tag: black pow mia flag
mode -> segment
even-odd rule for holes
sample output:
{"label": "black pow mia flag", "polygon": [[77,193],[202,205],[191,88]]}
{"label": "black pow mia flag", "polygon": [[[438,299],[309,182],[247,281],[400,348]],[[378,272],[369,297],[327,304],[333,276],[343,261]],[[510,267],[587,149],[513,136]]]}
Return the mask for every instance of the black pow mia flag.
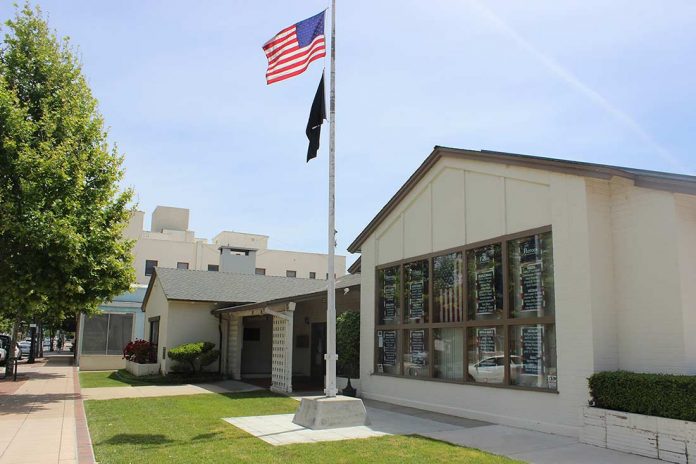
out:
{"label": "black pow mia flag", "polygon": [[317,152],[320,144],[320,138],[321,126],[326,118],[326,113],[324,89],[324,75],[323,73],[311,107],[309,118],[306,129],[306,135],[309,141],[309,145],[307,155],[307,162],[317,156]]}

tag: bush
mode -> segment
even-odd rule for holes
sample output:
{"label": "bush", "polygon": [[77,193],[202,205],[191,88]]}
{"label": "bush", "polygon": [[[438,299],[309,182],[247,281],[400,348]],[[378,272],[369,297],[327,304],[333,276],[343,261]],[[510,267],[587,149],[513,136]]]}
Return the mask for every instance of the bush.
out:
{"label": "bush", "polygon": [[351,378],[359,378],[360,338],[360,312],[344,312],[336,319],[336,342],[338,358],[337,364],[338,370],[341,375]]}
{"label": "bush", "polygon": [[620,411],[696,422],[696,376],[673,375],[663,374],[648,374],[619,371],[617,372],[602,372],[592,375],[588,380],[592,406]]}
{"label": "bush", "polygon": [[132,341],[127,344],[123,351],[123,358],[135,363],[144,364],[150,362],[155,362],[156,355],[153,351],[153,346],[149,341],[138,339]]}
{"label": "bush", "polygon": [[178,362],[188,364],[191,372],[195,374],[205,367],[213,363],[220,355],[219,351],[213,349],[215,345],[209,342],[198,342],[180,345],[168,351],[169,358]]}

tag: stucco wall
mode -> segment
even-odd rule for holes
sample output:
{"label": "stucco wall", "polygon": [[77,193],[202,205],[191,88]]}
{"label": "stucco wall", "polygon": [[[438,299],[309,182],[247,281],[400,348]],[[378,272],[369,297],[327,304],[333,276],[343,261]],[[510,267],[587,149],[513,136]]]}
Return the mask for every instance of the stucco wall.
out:
{"label": "stucco wall", "polygon": [[[638,188],[623,179],[597,180],[527,168],[443,157],[362,244],[361,341],[361,385],[366,397],[490,421],[577,436],[581,424],[578,411],[588,400],[586,378],[595,371],[620,368],[642,371],[686,372],[685,353],[693,353],[691,344],[685,348],[684,326],[687,321],[693,326],[693,303],[687,312],[681,301],[694,301],[693,290],[683,290],[681,281],[696,272],[695,258],[678,259],[679,255],[694,256],[696,223],[692,200],[677,210],[672,193]],[[546,225],[552,225],[554,245],[558,393],[534,392],[398,378],[374,375],[375,266]]]}
{"label": "stucco wall", "polygon": [[149,319],[160,316],[159,324],[158,353],[158,360],[163,367],[166,361],[163,355],[162,347],[167,347],[168,306],[168,302],[162,288],[161,284],[159,280],[155,280],[148,299],[144,308],[144,336],[149,342],[150,333],[149,329],[150,325]]}
{"label": "stucco wall", "polygon": [[[160,344],[169,350],[181,344],[205,341],[213,343],[216,349],[220,349],[220,340],[218,318],[209,313],[216,306],[211,303],[203,303],[179,301],[169,301],[166,345]],[[163,365],[163,372],[168,372],[174,362],[167,358]],[[205,369],[209,371],[218,371],[218,365],[217,361]],[[160,347],[160,356],[162,351]]]}
{"label": "stucco wall", "polygon": [[683,335],[685,342],[685,361],[688,374],[696,374],[696,337],[693,332],[696,327],[696,196],[676,195],[677,215],[677,221],[679,229],[678,241],[679,247],[679,270],[681,278],[682,301],[683,309]]}
{"label": "stucco wall", "polygon": [[[316,272],[316,279],[325,279],[327,267],[328,258],[326,254],[297,252],[280,250],[265,249],[257,251],[256,258],[256,267],[266,269],[266,275],[279,276],[286,276],[286,270],[295,270],[298,278],[309,278],[309,272]],[[335,256],[334,264],[337,277],[345,275],[346,271],[346,256]]]}

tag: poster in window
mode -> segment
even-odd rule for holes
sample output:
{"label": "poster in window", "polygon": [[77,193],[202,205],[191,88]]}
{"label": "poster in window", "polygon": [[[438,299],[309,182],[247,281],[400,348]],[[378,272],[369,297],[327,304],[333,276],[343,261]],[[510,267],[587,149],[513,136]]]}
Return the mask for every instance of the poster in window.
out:
{"label": "poster in window", "polygon": [[411,359],[413,364],[421,366],[425,366],[425,357],[426,353],[425,344],[425,330],[411,330],[410,333],[410,337]]}
{"label": "poster in window", "polygon": [[409,289],[410,313],[409,317],[412,319],[419,319],[423,317],[424,307],[424,296],[423,298],[424,286],[423,271],[419,269],[411,269],[409,279]]}
{"label": "poster in window", "polygon": [[383,331],[383,365],[390,366],[395,366],[397,359],[397,348],[396,331]]}
{"label": "poster in window", "polygon": [[541,261],[522,263],[520,267],[521,310],[522,311],[537,312],[543,310],[544,300],[544,294],[542,274],[542,265]]}
{"label": "poster in window", "polygon": [[519,245],[520,261],[524,263],[537,261],[541,259],[541,247],[540,240],[538,235],[534,235],[524,240],[520,240]]}
{"label": "poster in window", "polygon": [[[496,352],[496,328],[476,328],[477,343],[479,352],[479,357],[489,356]],[[495,358],[490,357],[481,361],[479,365],[481,367],[490,367],[495,366],[496,363]]]}
{"label": "poster in window", "polygon": [[476,314],[490,314],[494,312],[496,308],[495,269],[493,268],[483,271],[476,271]]}
{"label": "poster in window", "polygon": [[388,270],[384,272],[384,320],[394,320],[396,313],[396,282],[397,278],[396,273],[392,270]]}
{"label": "poster in window", "polygon": [[522,374],[533,375],[538,375],[542,374],[542,345],[543,331],[542,327],[534,326],[522,327],[521,333],[522,351]]}

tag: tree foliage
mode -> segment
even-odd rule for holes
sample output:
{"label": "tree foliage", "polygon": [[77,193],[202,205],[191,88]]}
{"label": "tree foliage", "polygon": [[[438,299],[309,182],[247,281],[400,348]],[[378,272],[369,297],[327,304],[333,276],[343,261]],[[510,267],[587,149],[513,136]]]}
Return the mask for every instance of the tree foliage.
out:
{"label": "tree foliage", "polygon": [[347,311],[338,316],[336,320],[336,343],[338,358],[338,369],[341,374],[351,378],[355,378],[359,377],[360,337],[360,312],[355,312]]}
{"label": "tree foliage", "polygon": [[197,342],[180,345],[168,351],[168,357],[189,367],[191,373],[195,374],[218,359],[220,352],[214,349],[215,345],[210,342]]}
{"label": "tree foliage", "polygon": [[132,191],[120,191],[122,156],[108,145],[104,122],[82,72],[81,66],[67,39],[60,41],[49,28],[39,9],[24,5],[8,23],[0,56],[0,254],[0,313],[13,319],[38,314],[54,321],[82,311],[93,312],[101,302],[127,290],[134,277],[131,262],[131,243],[121,237],[129,218]]}

